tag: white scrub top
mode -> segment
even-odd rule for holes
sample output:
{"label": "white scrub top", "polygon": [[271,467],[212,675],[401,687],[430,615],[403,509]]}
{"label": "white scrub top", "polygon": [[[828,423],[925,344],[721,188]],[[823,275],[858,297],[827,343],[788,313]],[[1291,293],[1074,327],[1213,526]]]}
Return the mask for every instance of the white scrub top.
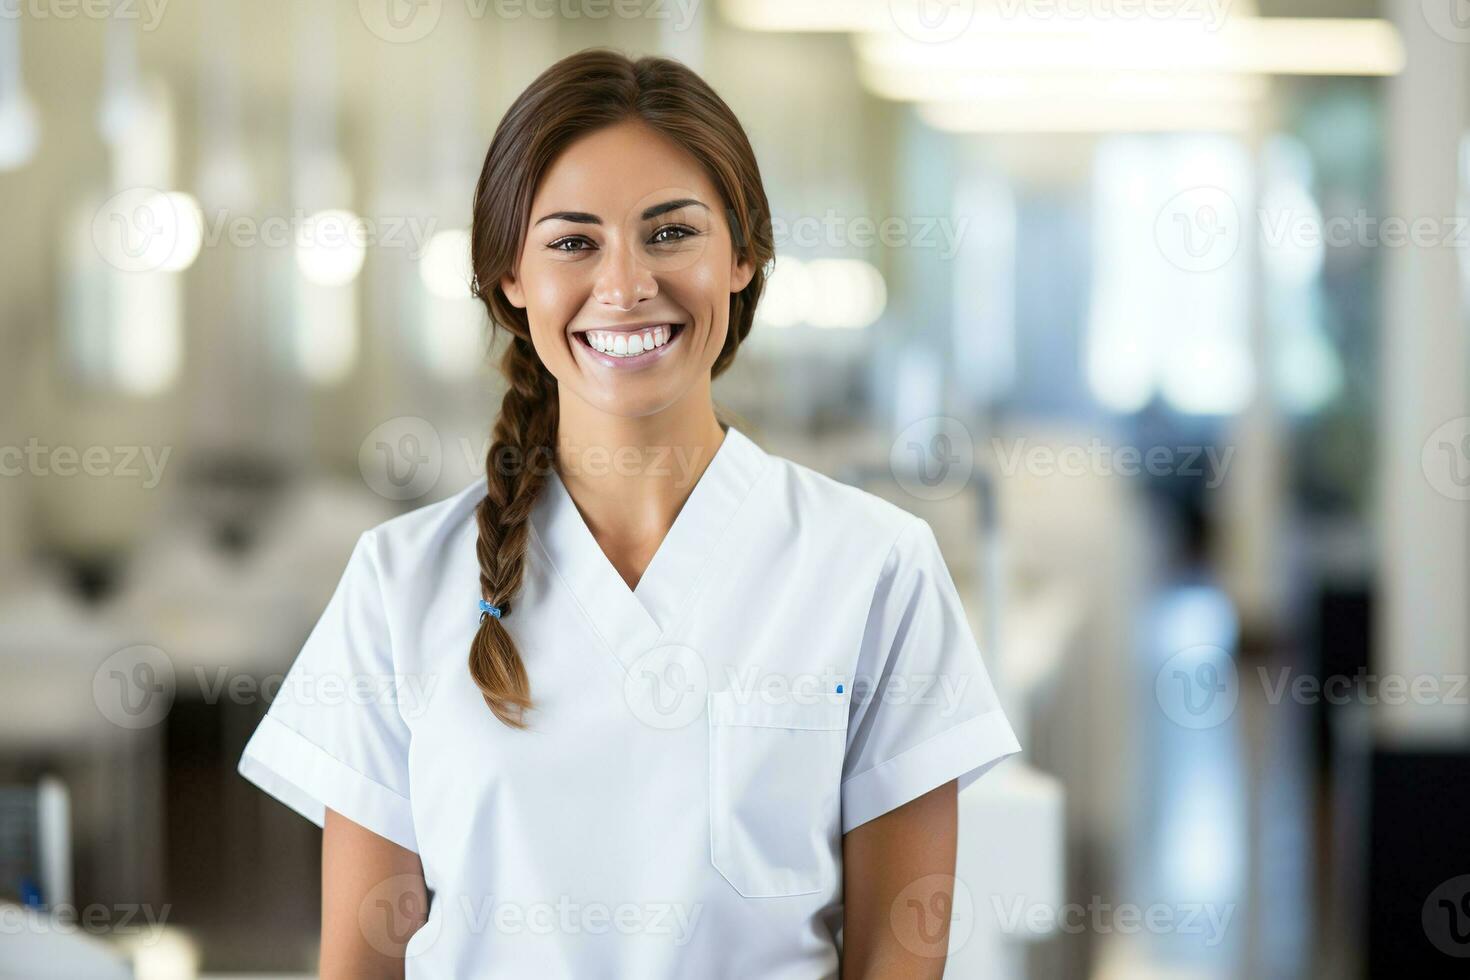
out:
{"label": "white scrub top", "polygon": [[995,694],[930,525],[894,505],[764,451],[732,426],[633,591],[605,557],[556,472],[550,474],[533,511],[522,593],[503,622],[518,643],[536,706],[519,732],[492,715],[467,672],[467,656],[480,614],[474,509],[486,491],[483,477],[453,497],[390,519],[360,536],[338,587],[245,750],[239,772],[320,826],[326,807],[420,855],[431,899],[428,921],[408,943],[408,978],[749,978],[805,980],[837,977],[842,904],[841,836],[953,778],[963,787],[1019,746]]}

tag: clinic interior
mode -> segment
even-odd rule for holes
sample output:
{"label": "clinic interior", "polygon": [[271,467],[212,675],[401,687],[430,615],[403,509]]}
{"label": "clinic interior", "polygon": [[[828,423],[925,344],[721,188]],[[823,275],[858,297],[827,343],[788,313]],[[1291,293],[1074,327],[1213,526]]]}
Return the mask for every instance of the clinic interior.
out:
{"label": "clinic interior", "polygon": [[[366,527],[457,492],[478,474],[502,389],[484,309],[466,291],[469,203],[490,134],[513,96],[555,58],[595,43],[680,58],[708,78],[748,127],[770,199],[778,256],[752,335],[715,389],[717,401],[762,447],[893,500],[934,527],[1024,753],[989,772],[963,798],[960,876],[970,892],[949,976],[1135,978],[1450,976],[1470,946],[1435,910],[1470,893],[1465,811],[1468,528],[1470,425],[1459,204],[1470,191],[1462,142],[1470,116],[1470,26],[1420,0],[1020,0],[947,3],[769,0],[97,3],[22,0],[0,19],[0,465],[0,908],[99,910],[91,925],[0,928],[0,977],[11,948],[77,977],[307,976],[316,960],[320,832],[236,775],[240,751]],[[172,684],[165,711],[134,714],[109,691],[131,679]],[[164,234],[157,254],[116,240],[116,219],[144,215]]]}

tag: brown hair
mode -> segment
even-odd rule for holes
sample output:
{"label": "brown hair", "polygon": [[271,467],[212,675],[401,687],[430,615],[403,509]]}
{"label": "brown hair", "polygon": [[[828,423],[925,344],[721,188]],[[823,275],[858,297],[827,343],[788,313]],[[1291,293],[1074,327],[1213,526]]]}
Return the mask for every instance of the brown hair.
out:
{"label": "brown hair", "polygon": [[[667,58],[645,57],[634,61],[615,51],[592,47],[558,61],[532,82],[510,106],[492,138],[475,190],[471,234],[472,290],[488,309],[493,324],[511,335],[500,365],[508,384],[486,460],[487,492],[476,508],[481,596],[508,615],[521,587],[530,513],[553,460],[559,413],[556,381],[534,352],[526,312],[510,304],[499,286],[500,278],[514,270],[529,220],[529,210],[536,186],[550,163],[575,139],[622,120],[639,119],[699,159],[722,196],[735,249],[757,268],[748,286],[730,297],[729,330],[711,376],[724,372],[749,331],[774,251],[767,201],[754,154],[737,117],[710,87],[687,66]],[[523,713],[532,706],[527,673],[512,637],[499,619],[483,614],[469,654],[469,672],[492,712],[509,726],[524,727]]]}

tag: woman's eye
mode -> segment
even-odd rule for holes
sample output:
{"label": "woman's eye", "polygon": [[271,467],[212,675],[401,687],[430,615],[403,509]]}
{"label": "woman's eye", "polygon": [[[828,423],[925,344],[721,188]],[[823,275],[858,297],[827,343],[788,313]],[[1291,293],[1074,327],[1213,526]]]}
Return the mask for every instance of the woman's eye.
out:
{"label": "woman's eye", "polygon": [[666,244],[675,242],[698,235],[698,231],[688,226],[680,225],[666,225],[657,230],[649,241],[654,244]]}
{"label": "woman's eye", "polygon": [[583,246],[591,247],[592,242],[581,236],[570,236],[554,241],[547,246],[554,250],[569,252],[574,252],[586,250]]}

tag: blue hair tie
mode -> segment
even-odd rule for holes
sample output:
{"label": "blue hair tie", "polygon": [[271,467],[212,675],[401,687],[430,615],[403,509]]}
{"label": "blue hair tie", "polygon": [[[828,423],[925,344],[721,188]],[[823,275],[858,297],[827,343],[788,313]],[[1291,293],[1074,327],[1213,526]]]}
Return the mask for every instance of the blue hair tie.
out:
{"label": "blue hair tie", "polygon": [[497,620],[501,618],[502,612],[501,607],[492,604],[483,598],[479,600],[479,608],[481,612],[480,622],[483,622],[486,615],[494,616]]}

